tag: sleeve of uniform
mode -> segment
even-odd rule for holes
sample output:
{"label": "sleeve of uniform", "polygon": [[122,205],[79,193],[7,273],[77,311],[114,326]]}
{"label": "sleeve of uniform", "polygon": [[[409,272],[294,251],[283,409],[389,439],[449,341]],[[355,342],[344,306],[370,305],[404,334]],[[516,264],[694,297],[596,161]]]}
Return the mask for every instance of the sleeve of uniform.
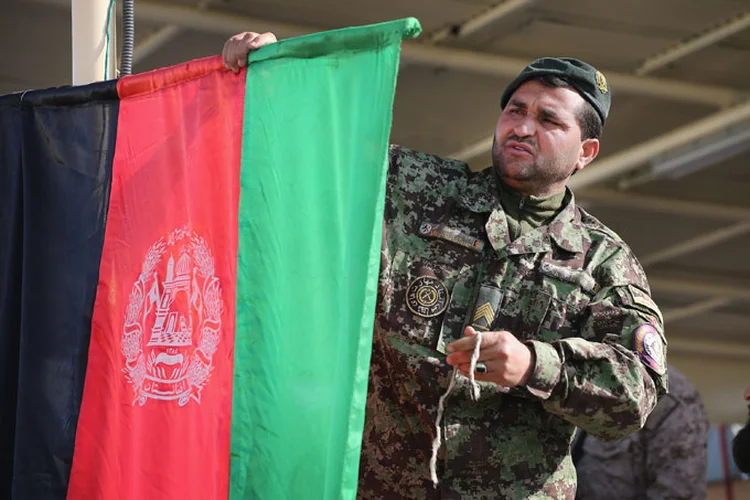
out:
{"label": "sleeve of uniform", "polygon": [[664,405],[669,413],[653,424],[650,417],[646,424],[649,438],[646,443],[647,449],[647,462],[645,470],[648,475],[646,487],[646,498],[650,500],[669,499],[701,500],[706,498],[707,484],[707,438],[708,426],[706,414],[699,397],[688,400],[673,401],[671,396],[667,395],[661,400],[653,416],[660,417],[660,408]]}
{"label": "sleeve of uniform", "polygon": [[600,267],[598,281],[603,284],[588,304],[579,336],[552,342],[530,341],[529,345],[535,351],[536,361],[535,368],[527,383],[528,392],[541,400],[546,410],[563,418],[601,440],[613,440],[625,436],[642,427],[657,401],[659,395],[666,393],[667,383],[665,354],[666,350],[661,313],[650,297],[645,277],[638,263],[628,250],[621,248]]}

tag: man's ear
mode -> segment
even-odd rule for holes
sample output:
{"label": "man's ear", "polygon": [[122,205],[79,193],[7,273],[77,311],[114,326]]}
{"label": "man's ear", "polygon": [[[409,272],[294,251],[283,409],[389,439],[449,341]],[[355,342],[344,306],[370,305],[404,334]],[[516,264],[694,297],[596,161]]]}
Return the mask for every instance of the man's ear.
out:
{"label": "man's ear", "polygon": [[575,166],[575,170],[581,170],[590,163],[597,157],[599,150],[599,140],[594,138],[591,138],[584,140],[581,146],[578,159]]}

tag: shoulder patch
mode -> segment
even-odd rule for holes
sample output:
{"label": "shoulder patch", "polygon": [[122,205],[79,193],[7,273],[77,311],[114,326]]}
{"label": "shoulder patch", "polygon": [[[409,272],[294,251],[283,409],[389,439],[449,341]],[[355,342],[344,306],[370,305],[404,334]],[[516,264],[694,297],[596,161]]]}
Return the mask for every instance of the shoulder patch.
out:
{"label": "shoulder patch", "polygon": [[635,330],[634,339],[634,349],[643,363],[659,375],[664,375],[666,372],[666,363],[664,346],[660,334],[652,324],[647,323],[640,326]]}
{"label": "shoulder patch", "polygon": [[628,287],[629,294],[632,299],[633,304],[649,311],[656,316],[661,324],[663,325],[664,323],[662,314],[657,304],[653,300],[650,295],[639,288],[634,286]]}

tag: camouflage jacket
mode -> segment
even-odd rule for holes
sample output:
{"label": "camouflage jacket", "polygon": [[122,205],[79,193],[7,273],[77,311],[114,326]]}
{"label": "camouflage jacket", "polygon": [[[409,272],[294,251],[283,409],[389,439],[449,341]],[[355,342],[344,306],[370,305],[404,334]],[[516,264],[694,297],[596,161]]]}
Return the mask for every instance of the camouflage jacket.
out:
{"label": "camouflage jacket", "polygon": [[[392,146],[388,176],[381,267],[358,494],[362,498],[508,498],[574,498],[576,474],[570,457],[570,444],[576,425],[604,439],[617,439],[640,428],[666,386],[666,375],[646,367],[633,350],[635,329],[652,323],[663,343],[661,314],[649,296],[647,281],[638,262],[618,236],[574,204],[573,197],[549,225],[534,229],[511,243],[493,169],[473,174],[464,164]],[[440,355],[447,343],[462,336],[465,325],[472,323],[494,330],[507,330],[529,344],[536,354],[536,367],[526,387],[508,389],[483,382],[480,400],[471,400],[467,381],[462,376],[447,402],[442,422],[444,441],[438,460],[439,487],[434,488],[430,480],[429,463],[439,398],[448,387],[451,369]]]}
{"label": "camouflage jacket", "polygon": [[662,398],[648,419],[643,429],[623,439],[611,442],[602,442],[589,436],[583,440],[581,457],[576,464],[578,475],[578,490],[576,498],[580,500],[615,498],[622,500],[672,499],[670,500],[705,500],[707,493],[707,450],[708,420],[701,398],[694,386],[675,367],[669,366],[669,385],[670,393]]}

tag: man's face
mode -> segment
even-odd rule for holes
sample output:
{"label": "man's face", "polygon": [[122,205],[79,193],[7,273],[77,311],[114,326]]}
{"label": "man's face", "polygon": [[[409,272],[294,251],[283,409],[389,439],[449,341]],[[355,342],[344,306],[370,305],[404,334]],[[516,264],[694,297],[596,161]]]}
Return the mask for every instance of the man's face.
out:
{"label": "man's face", "polygon": [[495,132],[492,154],[493,164],[504,181],[511,187],[527,195],[546,196],[562,190],[567,180],[575,170],[582,168],[598,154],[598,139],[581,140],[581,130],[575,115],[585,102],[577,92],[568,88],[553,88],[532,80],[521,85],[513,94],[499,117]]}

